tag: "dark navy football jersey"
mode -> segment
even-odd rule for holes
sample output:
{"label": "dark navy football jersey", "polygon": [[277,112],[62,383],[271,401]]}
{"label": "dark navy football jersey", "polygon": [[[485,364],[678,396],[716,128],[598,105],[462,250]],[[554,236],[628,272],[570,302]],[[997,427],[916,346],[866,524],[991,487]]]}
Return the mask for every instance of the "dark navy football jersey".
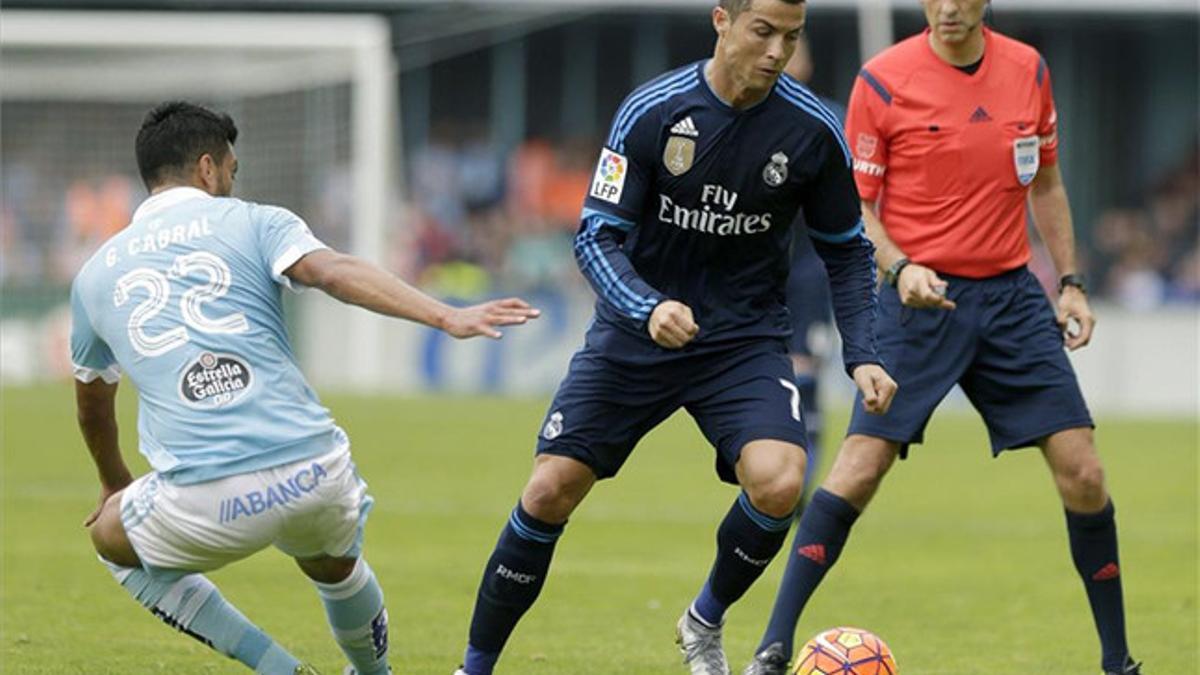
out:
{"label": "dark navy football jersey", "polygon": [[[590,188],[574,248],[580,267],[598,293],[595,322],[588,334],[588,345],[616,359],[642,361],[712,349],[750,338],[785,338],[790,332],[785,296],[795,218],[801,212],[832,280],[835,311],[844,342],[846,366],[877,361],[872,321],[875,309],[873,249],[864,234],[860,203],[852,176],[851,156],[837,119],[806,87],[783,75],[766,99],[747,109],[735,109],[720,99],[707,84],[702,61],[671,72],[635,90],[618,110]],[[692,308],[700,333],[681,353],[657,347],[650,338],[645,325],[655,306],[667,298],[680,301]]]}

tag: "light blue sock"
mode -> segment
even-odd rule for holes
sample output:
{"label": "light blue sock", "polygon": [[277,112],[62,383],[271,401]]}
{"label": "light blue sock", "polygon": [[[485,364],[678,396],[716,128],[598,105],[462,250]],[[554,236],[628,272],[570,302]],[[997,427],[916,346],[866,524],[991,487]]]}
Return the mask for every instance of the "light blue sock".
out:
{"label": "light blue sock", "polygon": [[145,569],[121,567],[101,559],[117,580],[136,600],[170,626],[196,639],[217,651],[239,661],[259,673],[270,675],[293,675],[301,663],[256,626],[224,599],[210,580],[198,573],[148,573]]}
{"label": "light blue sock", "polygon": [[341,582],[330,584],[313,582],[325,606],[327,616],[335,638],[358,675],[385,675],[388,671],[388,626],[383,594],[374,574],[364,558],[360,558],[350,576]]}

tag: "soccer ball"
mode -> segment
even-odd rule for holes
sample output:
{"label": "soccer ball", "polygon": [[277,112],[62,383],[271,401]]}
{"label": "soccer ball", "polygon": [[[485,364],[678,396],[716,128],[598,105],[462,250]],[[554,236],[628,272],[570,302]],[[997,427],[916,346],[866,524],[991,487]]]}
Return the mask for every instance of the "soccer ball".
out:
{"label": "soccer ball", "polygon": [[796,658],[796,665],[793,671],[794,675],[897,675],[898,669],[889,647],[879,637],[868,631],[850,627],[839,627],[823,631],[812,638],[802,647]]}

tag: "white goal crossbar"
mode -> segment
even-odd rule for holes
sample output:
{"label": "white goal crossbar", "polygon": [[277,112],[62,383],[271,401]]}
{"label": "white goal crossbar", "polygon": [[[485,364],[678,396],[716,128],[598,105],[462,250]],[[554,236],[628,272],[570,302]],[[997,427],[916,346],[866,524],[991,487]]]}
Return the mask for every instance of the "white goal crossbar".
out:
{"label": "white goal crossbar", "polygon": [[[379,264],[386,248],[386,222],[397,188],[394,163],[397,152],[397,74],[389,22],[381,16],[278,13],[0,10],[0,58],[3,62],[0,98],[7,101],[139,101],[149,105],[168,98],[255,96],[349,82],[351,90],[351,144],[352,224],[347,245],[351,252]],[[345,316],[344,372],[348,386],[369,389],[379,385],[382,375],[375,360],[382,347],[380,320],[364,311]]]}

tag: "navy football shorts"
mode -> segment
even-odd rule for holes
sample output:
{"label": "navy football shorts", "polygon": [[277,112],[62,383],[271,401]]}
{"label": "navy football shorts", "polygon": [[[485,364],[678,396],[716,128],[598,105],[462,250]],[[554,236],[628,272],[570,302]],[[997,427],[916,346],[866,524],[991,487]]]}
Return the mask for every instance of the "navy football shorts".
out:
{"label": "navy football shorts", "polygon": [[959,384],[986,423],[994,456],[1005,450],[1035,445],[1041,438],[1066,429],[1094,426],[1072,367],[1064,350],[1064,341],[1052,307],[1037,279],[1024,267],[983,280],[942,275],[949,283],[949,297],[958,304],[954,311],[902,307],[896,289],[886,286],[881,290],[877,328],[880,357],[900,387],[888,413],[880,417],[863,412],[861,393],[857,398],[847,434],[863,434],[902,443],[902,457],[910,443],[921,443],[929,417],[953,386]]}
{"label": "navy football shorts", "polygon": [[802,408],[783,340],[760,339],[688,356],[681,355],[658,363],[632,365],[612,359],[587,346],[575,355],[550,407],[538,438],[537,453],[572,457],[589,466],[600,479],[615,476],[640,439],[682,406],[692,415],[704,435],[716,450],[716,470],[722,481],[737,483],[734,469],[743,447],[752,440],[776,439],[804,447],[807,443]]}

